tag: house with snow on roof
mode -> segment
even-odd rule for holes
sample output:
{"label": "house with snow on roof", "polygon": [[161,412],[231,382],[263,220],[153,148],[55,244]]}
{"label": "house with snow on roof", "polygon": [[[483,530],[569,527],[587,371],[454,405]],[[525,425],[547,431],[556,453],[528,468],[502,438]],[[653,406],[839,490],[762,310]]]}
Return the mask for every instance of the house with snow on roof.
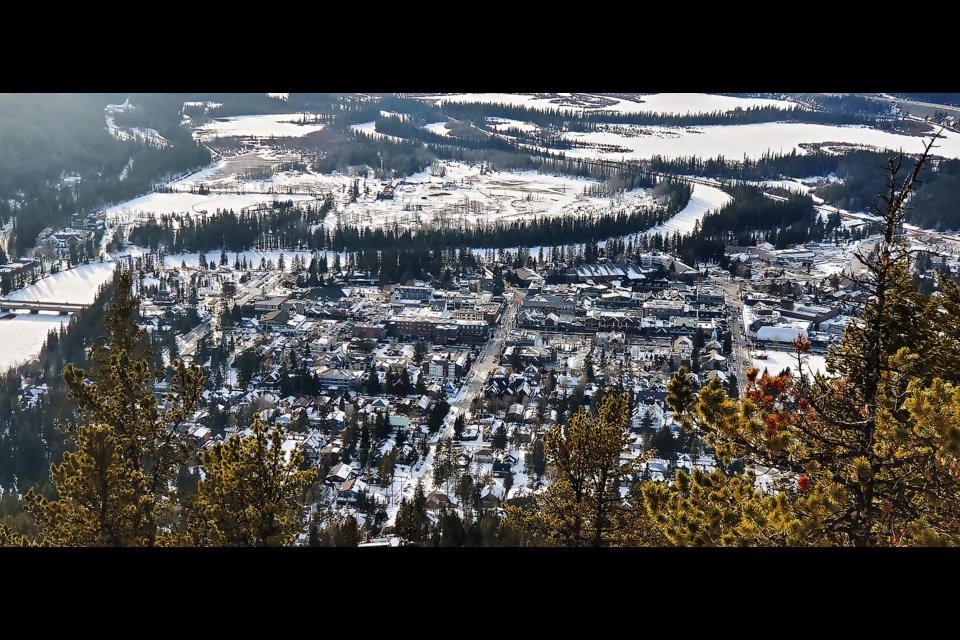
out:
{"label": "house with snow on roof", "polygon": [[506,491],[502,485],[498,484],[493,484],[484,488],[481,492],[481,504],[486,509],[493,509],[497,508],[502,504],[506,497]]}

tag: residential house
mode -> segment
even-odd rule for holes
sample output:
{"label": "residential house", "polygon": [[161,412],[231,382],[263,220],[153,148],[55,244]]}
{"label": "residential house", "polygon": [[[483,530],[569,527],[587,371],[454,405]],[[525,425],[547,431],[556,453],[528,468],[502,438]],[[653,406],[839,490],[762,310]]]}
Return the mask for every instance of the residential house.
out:
{"label": "residential house", "polygon": [[483,489],[481,493],[481,503],[484,509],[493,509],[497,508],[502,504],[506,497],[506,492],[503,486],[499,484],[493,484]]}

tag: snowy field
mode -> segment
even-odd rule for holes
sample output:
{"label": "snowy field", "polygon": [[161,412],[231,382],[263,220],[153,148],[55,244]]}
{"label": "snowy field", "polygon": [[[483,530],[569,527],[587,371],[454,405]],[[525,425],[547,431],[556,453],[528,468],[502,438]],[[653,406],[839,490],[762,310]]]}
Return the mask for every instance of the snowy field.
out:
{"label": "snowy field", "polygon": [[105,106],[105,120],[107,129],[111,136],[120,141],[133,140],[140,140],[146,143],[160,148],[168,146],[168,142],[157,130],[150,128],[141,129],[137,127],[127,128],[122,128],[115,124],[115,113],[122,112],[130,110],[129,99],[120,105],[113,104]]}
{"label": "snowy field", "polygon": [[756,98],[744,98],[702,93],[659,93],[641,97],[642,102],[623,101],[612,110],[631,112],[650,112],[662,114],[679,113],[687,114],[696,113],[728,112],[738,108],[743,109],[754,107],[775,107],[783,109],[787,109],[800,106],[791,101]]}
{"label": "snowy field", "polygon": [[[769,374],[775,376],[785,368],[790,367],[793,372],[796,373],[797,367],[795,352],[791,351],[778,351],[769,350],[764,351],[767,355],[767,359],[753,359],[753,365],[759,368],[761,372],[766,368]],[[825,356],[817,354],[809,354],[805,356],[804,371],[813,374],[818,371],[826,375],[826,367]]]}
{"label": "snowy field", "polygon": [[799,180],[793,179],[784,179],[780,180],[769,180],[748,182],[766,188],[779,188],[803,194],[807,194],[811,191],[811,186]]}
{"label": "snowy field", "polygon": [[[9,294],[7,298],[13,300],[37,300],[89,304],[93,302],[99,288],[111,278],[115,262],[85,264],[47,277],[35,284]],[[0,370],[5,371],[10,367],[23,363],[37,357],[49,331],[58,329],[60,325],[69,321],[69,316],[61,316],[55,313],[42,312],[36,314],[20,313],[0,319]]]}
{"label": "snowy field", "polygon": [[[490,172],[481,176],[479,167],[461,163],[444,163],[445,173],[443,177],[431,175],[429,170],[406,178],[395,190],[393,200],[376,200],[373,193],[347,205],[338,214],[340,223],[356,226],[414,228],[429,225],[460,227],[509,222],[532,217],[578,215],[602,216],[621,210],[630,210],[636,206],[652,206],[655,202],[646,190],[639,189],[609,197],[592,197],[584,194],[584,188],[599,185],[597,181],[574,177],[543,174],[532,171],[516,172]],[[361,179],[359,190],[363,192],[368,182]],[[374,186],[379,190],[379,183],[373,182]]]}
{"label": "snowy field", "polygon": [[504,118],[494,117],[488,117],[486,120],[488,126],[496,131],[504,131],[508,129],[514,129],[526,132],[536,131],[538,128],[536,125],[522,121]]}
{"label": "snowy field", "polygon": [[821,274],[826,276],[830,276],[834,274],[840,274],[850,267],[850,259],[832,259],[828,261],[817,263],[814,268]]}
{"label": "snowy field", "polygon": [[596,110],[606,110],[633,113],[639,112],[684,114],[723,111],[731,111],[737,108],[744,109],[757,106],[773,106],[786,109],[798,106],[794,102],[756,98],[742,98],[700,93],[668,93],[641,95],[628,99],[588,94],[574,94],[564,93],[552,94],[548,97],[526,94],[492,93],[470,93],[430,96],[423,99],[439,104],[450,102],[469,103],[499,103],[541,109],[565,109],[571,111]]}
{"label": "snowy field", "polygon": [[445,136],[449,136],[449,131],[446,122],[438,122],[425,125],[423,128],[428,131],[437,135]]}
{"label": "snowy field", "polygon": [[[804,153],[801,143],[823,143],[844,144],[919,153],[930,138],[901,135],[860,126],[836,126],[800,123],[775,122],[732,126],[681,127],[645,127],[629,125],[610,125],[607,131],[587,132],[572,132],[565,134],[568,139],[591,145],[610,145],[627,150],[610,151],[594,146],[563,150],[567,157],[631,159],[645,159],[658,155],[668,158],[697,156],[703,158],[722,156],[737,161],[746,156],[755,159],[770,151],[776,154]],[[960,158],[960,134],[945,131],[944,137],[938,141],[934,153],[949,158]]]}
{"label": "snowy field", "polygon": [[86,304],[90,304],[95,300],[98,288],[111,278],[115,266],[114,262],[94,262],[48,276],[34,284],[10,293],[7,298],[13,300],[21,300],[59,302]]}
{"label": "snowy field", "polygon": [[50,331],[59,329],[62,324],[68,322],[70,316],[63,316],[53,313],[42,312],[37,314],[22,313],[0,319],[0,371],[5,371],[11,367],[27,362],[37,357]]}
{"label": "snowy field", "polygon": [[[265,148],[254,152],[241,154],[222,159],[202,169],[166,185],[175,192],[197,191],[201,186],[213,192],[231,192],[236,194],[259,193],[298,193],[302,195],[312,195],[344,188],[351,180],[349,176],[322,174],[311,171],[279,171],[279,164],[297,160],[298,156],[279,153]],[[269,178],[251,179],[244,174],[270,169],[273,173]]]}
{"label": "snowy field", "polygon": [[[442,176],[433,175],[429,169],[404,179],[395,189],[393,200],[376,200],[384,183],[363,177],[359,179],[360,198],[354,203],[343,205],[329,215],[325,224],[332,226],[338,223],[360,226],[396,226],[404,228],[419,228],[425,225],[470,226],[547,216],[581,215],[600,216],[639,206],[654,206],[655,202],[646,190],[640,189],[605,197],[587,196],[583,190],[602,184],[592,179],[544,174],[533,171],[480,173],[480,167],[465,163],[445,162]],[[227,159],[168,185],[173,193],[152,193],[106,209],[108,223],[112,226],[124,223],[134,224],[169,213],[198,215],[213,214],[217,209],[238,211],[282,200],[301,202],[315,201],[328,194],[341,195],[354,178],[341,175],[324,175],[311,172],[281,172],[264,179],[247,179],[238,174],[252,167],[274,165],[276,159],[255,154]],[[718,189],[698,186],[683,218],[691,229],[695,219],[720,202]],[[201,185],[211,192],[205,195],[194,193]]]}
{"label": "snowy field", "polygon": [[402,141],[402,139],[398,137],[381,133],[376,130],[375,125],[376,125],[375,121],[372,121],[364,123],[354,124],[349,127],[352,131],[360,132],[374,139],[387,139],[395,141]]}
{"label": "snowy field", "polygon": [[109,224],[142,220],[158,217],[164,214],[214,214],[217,209],[239,212],[245,209],[272,202],[289,200],[300,201],[316,200],[315,196],[294,194],[236,193],[212,193],[205,195],[190,193],[152,193],[106,209],[106,217]]}
{"label": "snowy field", "polygon": [[301,124],[297,121],[303,118],[301,114],[273,114],[229,117],[215,120],[196,129],[193,134],[195,139],[206,141],[226,137],[300,137],[323,129],[325,125],[313,123],[309,124]]}
{"label": "snowy field", "polygon": [[718,188],[694,182],[690,200],[685,208],[672,218],[663,224],[649,229],[646,234],[652,235],[658,232],[664,235],[671,235],[676,231],[682,234],[691,233],[697,220],[701,220],[706,213],[719,209],[732,200],[730,195]]}

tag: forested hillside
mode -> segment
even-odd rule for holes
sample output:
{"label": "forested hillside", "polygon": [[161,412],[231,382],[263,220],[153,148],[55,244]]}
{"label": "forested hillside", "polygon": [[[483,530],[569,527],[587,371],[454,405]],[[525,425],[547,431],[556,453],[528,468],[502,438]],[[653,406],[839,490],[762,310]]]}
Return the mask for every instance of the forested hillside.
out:
{"label": "forested hillside", "polygon": [[210,163],[210,152],[193,141],[188,131],[169,125],[174,119],[179,123],[181,98],[170,98],[163,107],[148,110],[149,117],[140,119],[140,124],[161,130],[169,144],[154,146],[143,140],[132,139],[121,141],[111,135],[106,127],[105,106],[125,101],[124,94],[0,94],[0,224],[14,216],[16,227],[9,253],[22,256],[34,246],[37,236],[45,227],[64,227],[74,213],[84,213],[148,192],[158,181]]}

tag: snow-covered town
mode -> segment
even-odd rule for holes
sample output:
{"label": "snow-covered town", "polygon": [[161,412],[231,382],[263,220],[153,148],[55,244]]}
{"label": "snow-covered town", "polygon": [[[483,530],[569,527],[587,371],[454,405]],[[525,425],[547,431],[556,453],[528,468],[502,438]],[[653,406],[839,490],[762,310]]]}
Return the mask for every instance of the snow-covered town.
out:
{"label": "snow-covered town", "polygon": [[[530,499],[555,481],[544,452],[544,435],[582,408],[595,411],[598,399],[615,392],[630,397],[629,440],[621,459],[638,459],[640,472],[619,488],[624,497],[635,480],[671,480],[678,469],[713,471],[719,464],[706,442],[680,427],[667,401],[667,384],[683,366],[695,391],[718,377],[731,398],[742,395],[750,371],[831,376],[827,355],[868,302],[864,261],[880,243],[875,211],[838,209],[816,194],[842,180],[836,174],[751,182],[767,201],[812,196],[820,238],[788,243],[730,233],[718,256],[690,260],[678,239],[700,233],[710,218],[737,198],[722,178],[688,176],[650,178],[651,186],[610,185],[615,180],[539,169],[500,168],[488,160],[434,159],[425,170],[389,179],[368,166],[353,172],[320,170],[295,141],[324,134],[327,123],[298,113],[211,118],[219,103],[193,102],[184,104],[183,122],[202,117],[193,138],[215,150],[211,165],[164,182],[149,193],[75,216],[67,227],[43,229],[31,253],[0,264],[0,366],[5,369],[35,362],[50,332],[65,334],[74,315],[93,304],[118,269],[130,270],[140,302],[138,325],[148,333],[162,368],[180,360],[201,365],[207,379],[200,408],[178,428],[199,450],[247,433],[255,416],[285,429],[284,451],[300,450],[321,487],[305,512],[298,545],[314,543],[317,529],[351,515],[367,545],[397,545],[395,526],[400,505],[420,496],[432,523],[449,510],[476,519]],[[868,127],[771,122],[692,129],[611,124],[567,135],[566,159],[619,162],[692,156],[746,158],[828,144],[887,149],[919,144],[920,138]],[[549,240],[472,247],[465,241],[432,251],[433,263],[406,262],[417,242],[362,252],[350,247],[349,230],[416,238],[427,232],[466,234],[574,219],[593,225],[630,215],[646,215],[647,227],[614,230],[601,240]],[[666,114],[799,107],[789,100],[691,94],[648,96],[649,105],[617,97],[595,106],[561,97],[478,94],[420,97],[427,104],[482,102],[523,107]],[[939,274],[956,274],[960,265],[960,235],[907,224],[902,239],[920,256],[911,267],[915,280],[932,291]],[[133,108],[129,102],[107,106],[104,119],[112,136],[162,147],[168,141],[155,129],[118,126],[115,117]],[[221,218],[265,220],[245,246],[232,248]],[[24,407],[40,402],[50,387],[38,377],[24,374],[18,394]],[[503,117],[490,119],[490,132],[508,139],[535,125]],[[937,152],[946,159],[960,157],[960,134],[946,131]],[[457,121],[424,124],[429,135],[447,138]],[[389,141],[371,122],[355,122],[350,131]],[[217,249],[197,250],[206,231],[223,234]],[[266,224],[295,217],[301,236]],[[518,143],[523,150],[550,146],[543,139]],[[801,336],[810,350],[799,355],[792,344]],[[168,390],[169,379],[155,383],[158,398]],[[407,124],[401,113],[380,116]],[[679,206],[670,198],[688,189]]]}

